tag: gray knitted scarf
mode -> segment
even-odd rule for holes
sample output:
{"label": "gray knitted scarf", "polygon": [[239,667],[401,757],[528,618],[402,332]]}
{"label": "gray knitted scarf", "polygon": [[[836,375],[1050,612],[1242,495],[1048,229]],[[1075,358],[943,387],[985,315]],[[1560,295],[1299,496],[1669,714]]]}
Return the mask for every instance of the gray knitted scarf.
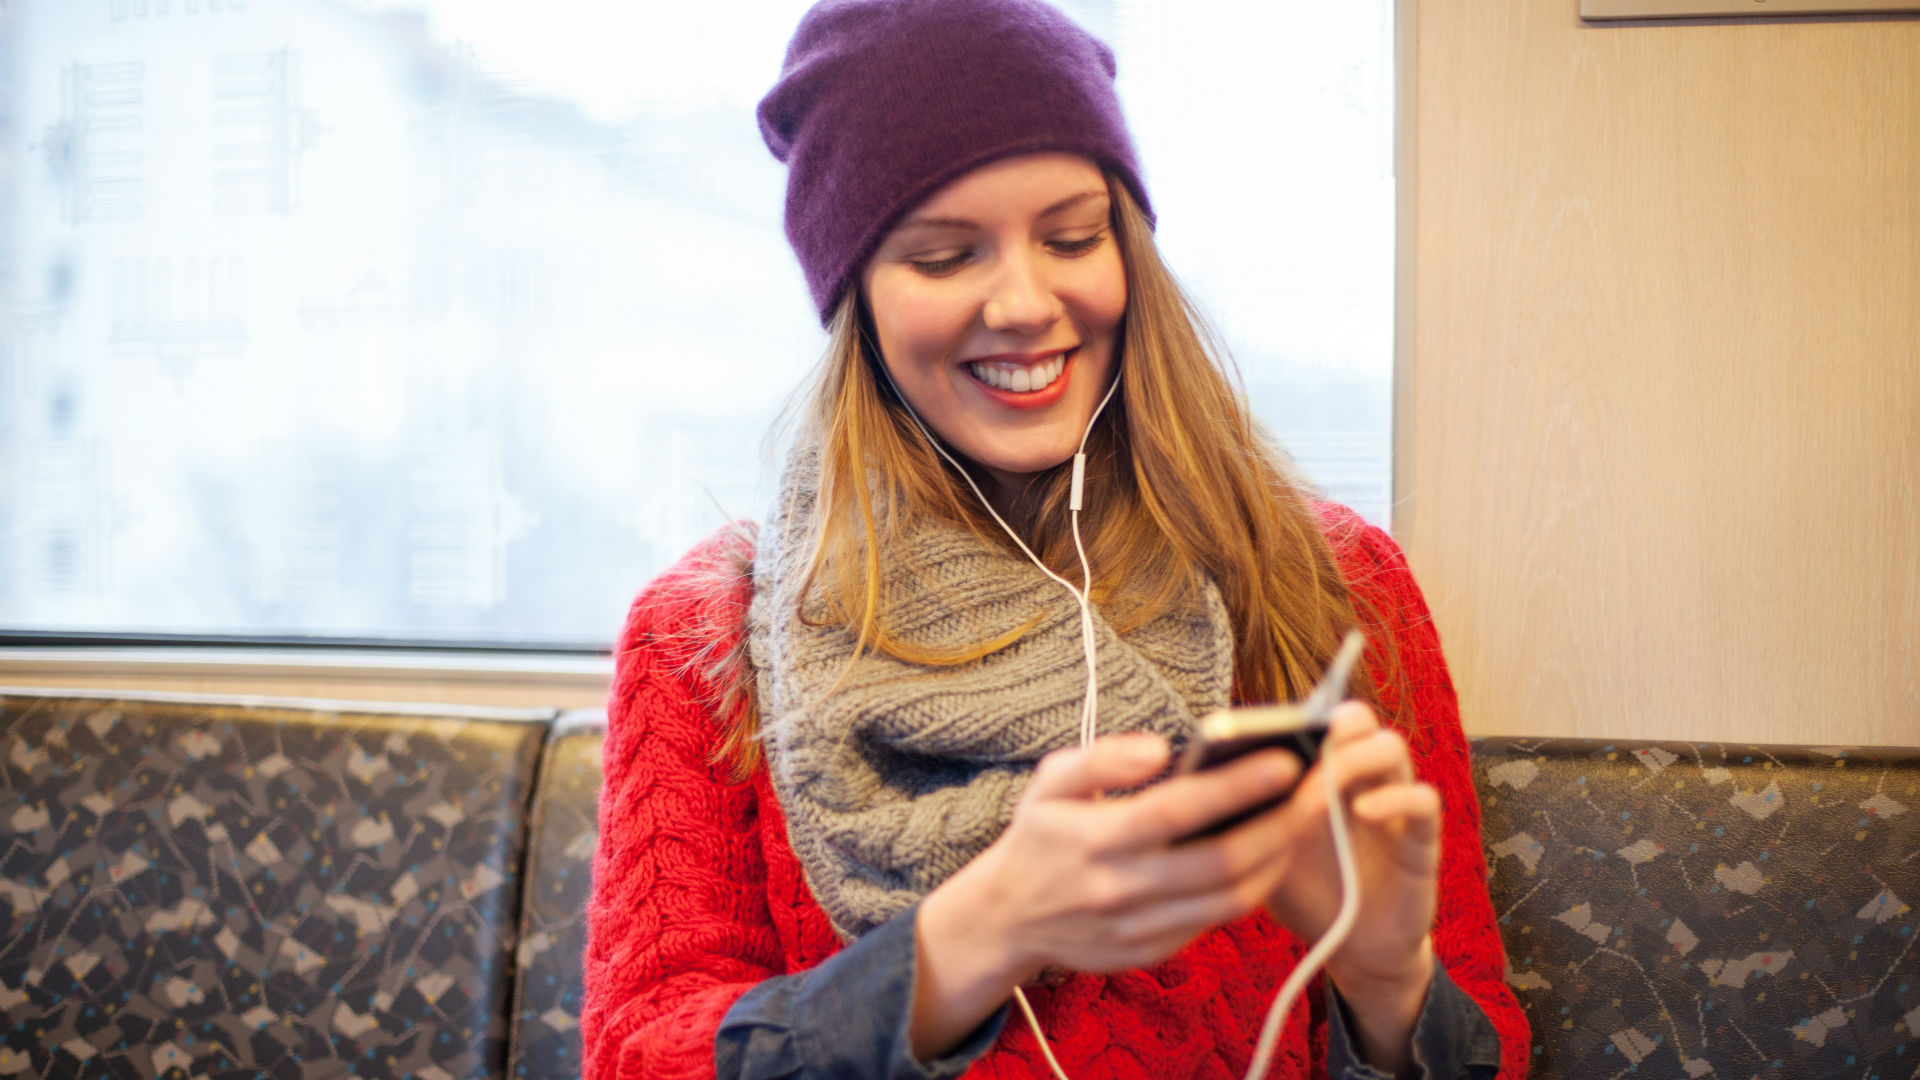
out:
{"label": "gray knitted scarf", "polygon": [[[913,646],[945,651],[986,641],[1038,616],[1037,627],[1007,648],[963,666],[932,668],[869,652],[848,668],[854,635],[828,622],[820,597],[798,595],[815,540],[816,469],[812,456],[797,453],[785,473],[772,518],[760,532],[748,629],[766,754],[791,841],[814,895],[839,933],[849,941],[905,910],[988,846],[1003,831],[1039,757],[1076,743],[1086,676],[1078,607],[1071,595],[1016,551],[929,515],[909,515],[902,537],[881,553],[890,631]],[[1095,612],[1100,734],[1150,730],[1180,742],[1200,716],[1229,702],[1233,649],[1225,608],[1211,581],[1193,604],[1120,636]]]}

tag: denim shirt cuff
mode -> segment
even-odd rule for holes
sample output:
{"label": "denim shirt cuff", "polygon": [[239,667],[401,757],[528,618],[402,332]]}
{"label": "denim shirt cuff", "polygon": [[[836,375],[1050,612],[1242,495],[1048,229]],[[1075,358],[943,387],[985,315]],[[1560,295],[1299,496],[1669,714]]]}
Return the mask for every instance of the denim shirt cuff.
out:
{"label": "denim shirt cuff", "polygon": [[[1498,1033],[1478,1003],[1452,981],[1443,965],[1436,960],[1433,978],[1410,1040],[1413,1075],[1424,1080],[1488,1080],[1497,1075],[1501,1062],[1501,1046]],[[1356,1047],[1349,1010],[1330,980],[1326,980],[1329,1017],[1327,1075],[1333,1080],[1393,1080],[1389,1075],[1363,1061]]]}
{"label": "denim shirt cuff", "polygon": [[716,1071],[721,1080],[865,1076],[902,1080],[948,1080],[958,1076],[996,1041],[1009,1013],[1005,1003],[947,1055],[922,1063],[911,1052],[909,1033],[917,968],[915,941],[916,904],[854,941],[811,970],[764,980],[738,999],[723,1018],[716,1036]]}

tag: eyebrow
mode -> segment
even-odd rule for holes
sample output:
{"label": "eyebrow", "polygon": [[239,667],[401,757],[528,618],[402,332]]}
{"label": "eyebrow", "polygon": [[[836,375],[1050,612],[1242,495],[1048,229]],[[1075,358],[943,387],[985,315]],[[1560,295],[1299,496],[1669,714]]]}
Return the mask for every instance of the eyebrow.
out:
{"label": "eyebrow", "polygon": [[[914,217],[904,221],[898,226],[898,230],[921,227],[978,229],[980,225],[968,219],[945,217]],[[1103,190],[1089,190],[1060,200],[1041,211],[1037,218],[1043,219],[1063,212],[1088,200],[1106,196],[1107,192]]]}

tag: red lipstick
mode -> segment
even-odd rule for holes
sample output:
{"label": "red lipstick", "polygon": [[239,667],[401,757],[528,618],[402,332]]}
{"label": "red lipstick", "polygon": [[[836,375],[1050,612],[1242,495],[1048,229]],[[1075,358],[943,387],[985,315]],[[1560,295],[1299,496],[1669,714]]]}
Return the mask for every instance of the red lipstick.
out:
{"label": "red lipstick", "polygon": [[[997,403],[1011,408],[1027,410],[1045,408],[1061,399],[1073,375],[1079,346],[1068,350],[1029,354],[1006,353],[974,358],[962,363],[962,367],[974,388]],[[1042,389],[1022,392],[996,387],[982,380],[973,373],[972,365],[982,363],[1010,363],[1030,367],[1050,361],[1056,357],[1062,357],[1064,362],[1060,375]]]}

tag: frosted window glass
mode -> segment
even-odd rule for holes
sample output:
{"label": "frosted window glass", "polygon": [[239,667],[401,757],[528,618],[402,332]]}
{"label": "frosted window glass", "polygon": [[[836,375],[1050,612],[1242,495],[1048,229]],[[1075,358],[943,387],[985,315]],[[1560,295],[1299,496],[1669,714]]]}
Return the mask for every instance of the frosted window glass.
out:
{"label": "frosted window glass", "polygon": [[[824,343],[779,223],[785,173],[762,147],[751,115],[806,4],[789,0],[634,6],[587,0],[169,0],[14,0],[0,4],[0,627],[23,629],[605,644],[636,589],[727,515],[759,517],[771,493],[761,434]],[[1085,0],[1062,5],[1114,47],[1166,254],[1233,347],[1255,407],[1329,494],[1383,524],[1388,513],[1393,217],[1390,3],[1244,5],[1216,0]]]}

